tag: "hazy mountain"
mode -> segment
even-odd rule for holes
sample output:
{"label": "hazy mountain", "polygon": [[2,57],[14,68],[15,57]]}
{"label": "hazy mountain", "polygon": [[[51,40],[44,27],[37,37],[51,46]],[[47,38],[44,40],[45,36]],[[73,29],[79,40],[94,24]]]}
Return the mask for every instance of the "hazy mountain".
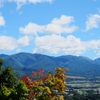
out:
{"label": "hazy mountain", "polygon": [[12,66],[13,68],[21,73],[22,72],[27,73],[33,71],[31,70],[36,70],[42,68],[47,71],[55,71],[53,70],[57,67],[64,67],[69,69],[69,73],[67,73],[71,75],[88,76],[100,76],[100,58],[93,60],[90,59],[86,57],[78,56],[74,56],[70,55],[55,57],[39,54],[23,53],[19,53],[17,54],[11,55],[7,55],[1,54],[0,57],[4,59],[4,66]]}
{"label": "hazy mountain", "polygon": [[96,58],[98,59],[95,59],[95,63],[99,64],[100,66],[100,58]]}

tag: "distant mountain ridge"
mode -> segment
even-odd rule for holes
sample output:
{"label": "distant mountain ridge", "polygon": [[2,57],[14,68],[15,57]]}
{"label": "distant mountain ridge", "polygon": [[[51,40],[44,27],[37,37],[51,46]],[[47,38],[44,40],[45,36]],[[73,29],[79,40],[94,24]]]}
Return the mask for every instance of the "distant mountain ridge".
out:
{"label": "distant mountain ridge", "polygon": [[96,60],[95,58],[95,62],[100,65],[100,58],[97,58]]}
{"label": "distant mountain ridge", "polygon": [[4,66],[11,66],[17,71],[25,73],[28,73],[28,71],[37,70],[37,69],[41,69],[41,68],[47,71],[55,71],[53,70],[57,67],[62,67],[67,68],[69,69],[69,73],[67,73],[71,75],[88,76],[100,76],[100,58],[98,58],[94,60],[87,58],[88,57],[76,56],[68,55],[56,57],[50,56],[39,54],[23,53],[17,53],[19,54],[9,55],[0,54],[0,58],[3,58],[4,60]]}

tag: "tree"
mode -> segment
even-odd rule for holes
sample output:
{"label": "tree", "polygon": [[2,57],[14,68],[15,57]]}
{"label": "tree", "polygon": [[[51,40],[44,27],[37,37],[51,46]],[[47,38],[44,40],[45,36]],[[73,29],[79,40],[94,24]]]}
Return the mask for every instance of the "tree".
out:
{"label": "tree", "polygon": [[9,100],[15,100],[16,97],[16,100],[28,100],[27,97],[29,90],[25,84],[25,83],[21,81],[20,80],[18,84],[13,90],[13,91],[9,96]]}
{"label": "tree", "polygon": [[[49,73],[45,75],[44,76],[43,71],[41,71],[41,75],[39,72],[39,74],[42,76],[44,77],[40,77],[35,80],[32,80],[29,76],[25,76],[21,79],[26,85],[29,89],[30,91],[29,90],[28,100],[35,100],[33,99],[40,100],[64,100],[63,94],[64,94],[66,89],[66,85],[65,81],[66,77],[64,73],[66,70],[67,69],[61,68],[56,68],[56,70],[55,74],[53,74],[49,72]],[[32,73],[33,76],[38,74],[38,73],[39,71],[35,72],[33,73],[35,74]]]}
{"label": "tree", "polygon": [[3,63],[3,59],[0,59],[0,74],[1,72],[1,71]]}
{"label": "tree", "polygon": [[0,84],[4,84],[6,86],[11,88],[15,87],[13,86],[17,84],[16,83],[17,80],[13,70],[11,67],[6,67],[2,72],[0,76],[1,77],[0,80],[1,78]]}
{"label": "tree", "polygon": [[0,60],[0,100],[12,100],[16,99],[17,100],[35,100],[33,99],[40,100],[64,100],[63,94],[65,93],[66,87],[65,78],[66,80],[66,75],[64,74],[66,70],[67,69],[61,68],[56,68],[55,73],[50,73],[50,72],[46,74],[43,69],[41,69],[35,72],[33,70],[31,77],[27,76],[22,77],[20,80],[17,79],[15,75],[14,70],[10,67],[9,66],[4,68],[5,69],[2,69],[3,61],[4,60]]}
{"label": "tree", "polygon": [[[15,75],[14,70],[10,67],[6,67],[5,69],[1,70],[0,71],[0,100],[16,100],[14,99],[19,100],[27,100],[27,98],[26,94],[28,94],[28,89],[25,84],[26,83],[22,83],[24,82],[18,80]],[[3,61],[4,60],[0,59],[0,68],[2,68]]]}

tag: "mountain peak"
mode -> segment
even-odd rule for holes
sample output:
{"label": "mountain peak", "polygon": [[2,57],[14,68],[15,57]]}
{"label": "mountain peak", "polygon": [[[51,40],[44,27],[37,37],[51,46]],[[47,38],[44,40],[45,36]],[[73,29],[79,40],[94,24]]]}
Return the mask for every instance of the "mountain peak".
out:
{"label": "mountain peak", "polygon": [[100,75],[100,60],[99,58],[95,60],[96,61],[90,59],[86,57],[81,56],[65,55],[57,57],[49,56],[48,55],[36,54],[22,52],[20,53],[7,56],[9,55],[7,55],[1,54],[0,57],[4,59],[4,65],[7,66],[11,66],[16,70],[17,70],[21,69],[19,70],[28,69],[24,71],[26,72],[30,70],[32,71],[33,70],[41,69],[41,68],[47,71],[54,71],[55,68],[59,66],[70,69],[69,74],[73,75],[86,76],[95,76]]}

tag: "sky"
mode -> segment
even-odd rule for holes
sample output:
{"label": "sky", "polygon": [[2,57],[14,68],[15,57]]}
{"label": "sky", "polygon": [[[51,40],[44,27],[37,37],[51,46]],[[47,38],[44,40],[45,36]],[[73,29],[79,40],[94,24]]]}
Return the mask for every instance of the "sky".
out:
{"label": "sky", "polygon": [[0,54],[15,54],[21,52],[35,53],[39,53],[52,56],[71,55],[81,56],[85,56],[91,58],[95,58],[100,57],[100,0],[0,0]]}

